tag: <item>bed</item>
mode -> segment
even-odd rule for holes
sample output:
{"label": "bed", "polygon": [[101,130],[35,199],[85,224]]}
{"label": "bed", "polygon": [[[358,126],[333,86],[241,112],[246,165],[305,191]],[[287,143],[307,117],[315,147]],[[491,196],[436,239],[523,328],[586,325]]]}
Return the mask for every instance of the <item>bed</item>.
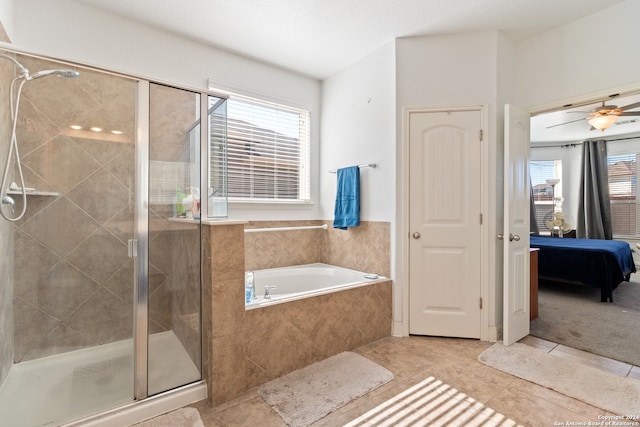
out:
{"label": "bed", "polygon": [[629,281],[630,275],[636,271],[631,249],[628,243],[622,241],[590,239],[547,237],[532,235],[530,239],[530,247],[540,249],[538,257],[539,279],[561,282],[577,283],[601,289],[601,301],[613,301],[612,292],[623,281]]}

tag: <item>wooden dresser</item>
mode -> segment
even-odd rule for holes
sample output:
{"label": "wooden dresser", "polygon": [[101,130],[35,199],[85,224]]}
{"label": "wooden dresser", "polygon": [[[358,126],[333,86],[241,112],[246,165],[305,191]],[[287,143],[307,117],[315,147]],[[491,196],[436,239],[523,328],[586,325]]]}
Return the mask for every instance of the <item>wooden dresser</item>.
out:
{"label": "wooden dresser", "polygon": [[530,320],[532,320],[538,316],[538,256],[539,248],[530,248]]}

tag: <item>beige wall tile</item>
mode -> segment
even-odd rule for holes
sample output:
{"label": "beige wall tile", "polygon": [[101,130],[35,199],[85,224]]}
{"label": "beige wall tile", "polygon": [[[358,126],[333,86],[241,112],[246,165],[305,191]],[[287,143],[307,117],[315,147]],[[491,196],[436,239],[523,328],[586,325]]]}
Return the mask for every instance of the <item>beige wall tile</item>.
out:
{"label": "beige wall tile", "polygon": [[342,230],[330,228],[332,221],[327,220],[305,221],[257,221],[248,223],[246,228],[267,228],[303,226],[329,224],[330,229],[245,233],[246,270],[255,270],[321,262],[366,272],[375,273],[386,277],[390,277],[390,222],[361,222],[360,226]]}
{"label": "beige wall tile", "polygon": [[244,290],[244,279],[234,279],[222,281],[214,281],[213,289],[211,293],[212,303],[212,313],[211,320],[212,336],[215,338],[226,336],[241,336],[243,332],[243,323],[245,315]]}
{"label": "beige wall tile", "polygon": [[211,256],[213,261],[212,270],[213,280],[217,282],[233,279],[244,281],[245,264],[244,253],[244,236],[243,225],[217,226],[211,226],[212,230],[210,245]]}
{"label": "beige wall tile", "polygon": [[[245,267],[247,271],[323,262],[323,248],[326,243],[326,231],[321,229],[307,229],[303,230],[245,233]],[[313,226],[322,225],[323,221],[255,221],[247,224],[245,228],[275,228],[295,226]]]}
{"label": "beige wall tile", "polygon": [[327,232],[327,245],[324,251],[323,262],[360,271],[377,274],[386,277],[390,277],[390,222],[362,222],[359,227],[351,227],[347,230],[343,230],[330,228]]}

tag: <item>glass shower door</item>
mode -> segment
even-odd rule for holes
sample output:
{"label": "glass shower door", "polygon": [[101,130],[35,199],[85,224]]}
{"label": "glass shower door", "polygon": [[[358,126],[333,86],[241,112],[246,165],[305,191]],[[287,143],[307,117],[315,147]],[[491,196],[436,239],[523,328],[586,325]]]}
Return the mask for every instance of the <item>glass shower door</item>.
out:
{"label": "glass shower door", "polygon": [[201,257],[200,212],[200,105],[201,95],[194,92],[156,84],[150,84],[149,137],[149,276],[148,315],[148,394],[152,395],[184,385],[201,379],[201,316],[200,261]]}

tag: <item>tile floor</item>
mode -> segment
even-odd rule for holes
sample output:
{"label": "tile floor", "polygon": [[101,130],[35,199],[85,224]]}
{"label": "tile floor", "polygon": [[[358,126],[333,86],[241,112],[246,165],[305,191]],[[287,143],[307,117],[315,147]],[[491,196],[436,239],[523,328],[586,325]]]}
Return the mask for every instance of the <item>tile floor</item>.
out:
{"label": "tile floor", "polygon": [[[395,379],[389,383],[351,403],[313,424],[313,427],[327,427],[342,426],[431,376],[436,378],[504,416],[504,423],[481,425],[493,425],[554,426],[556,422],[598,422],[598,415],[608,415],[604,411],[551,390],[483,365],[477,359],[477,355],[493,344],[474,340],[413,336],[408,338],[388,337],[357,349],[356,352],[380,364],[394,373]],[[283,421],[257,393],[257,389],[252,389],[237,399],[215,407],[209,407],[205,401],[194,405],[200,412],[206,427],[241,427],[245,426],[286,427]],[[521,341],[525,344],[544,349],[561,357],[569,358],[625,376],[640,378],[640,368],[604,358],[529,336]]]}

